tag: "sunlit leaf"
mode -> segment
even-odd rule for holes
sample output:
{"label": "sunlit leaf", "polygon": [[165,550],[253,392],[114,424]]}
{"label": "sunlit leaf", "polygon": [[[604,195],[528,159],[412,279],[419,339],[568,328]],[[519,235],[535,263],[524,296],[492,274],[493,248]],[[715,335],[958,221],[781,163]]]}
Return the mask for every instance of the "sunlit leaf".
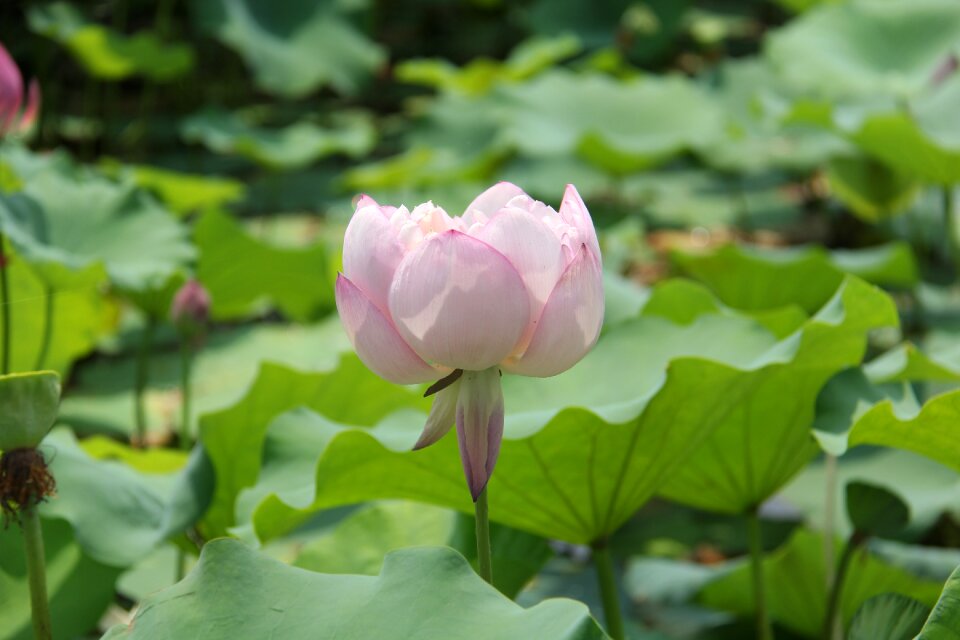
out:
{"label": "sunlit leaf", "polygon": [[253,72],[257,87],[273,94],[288,98],[302,97],[327,84],[344,93],[355,93],[385,60],[385,52],[381,46],[368,39],[353,26],[344,11],[351,3],[328,0],[317,2],[302,0],[287,0],[277,3],[266,0],[203,0],[191,3],[191,9],[200,27],[240,54]]}
{"label": "sunlit leaf", "polygon": [[322,243],[303,249],[289,249],[272,246],[251,236],[239,223],[226,214],[218,211],[210,211],[203,215],[194,227],[195,241],[201,254],[196,275],[211,294],[211,316],[216,319],[232,319],[245,317],[275,306],[290,318],[301,321],[315,319],[333,306],[333,277],[328,268],[328,255]]}
{"label": "sunlit leaf", "polygon": [[41,517],[67,520],[72,525],[75,539],[89,556],[100,562],[119,567],[129,566],[164,542],[167,537],[180,532],[197,520],[206,508],[212,490],[209,464],[201,450],[197,449],[186,465],[174,473],[142,473],[122,462],[95,459],[82,449],[68,429],[56,429],[43,442],[40,449],[50,454],[50,468],[57,482],[57,496],[40,506]]}
{"label": "sunlit leaf", "polygon": [[154,32],[144,31],[128,36],[116,32],[102,25],[87,21],[72,4],[64,2],[56,2],[47,6],[32,6],[28,12],[28,22],[32,30],[56,41],[67,48],[84,69],[94,77],[117,81],[136,75],[142,75],[156,82],[169,82],[189,72],[194,64],[195,55],[192,47],[184,43],[166,43]]}
{"label": "sunlit leaf", "polygon": [[151,638],[158,633],[187,637],[212,620],[222,621],[205,635],[211,640],[279,634],[289,639],[349,639],[418,637],[426,640],[459,637],[482,639],[533,637],[547,637],[559,640],[599,640],[606,637],[583,604],[552,599],[525,611],[483,582],[459,554],[443,547],[400,550],[387,556],[380,576],[328,575],[292,568],[253,551],[237,541],[223,540],[206,544],[200,562],[186,580],[147,599],[130,625],[114,627],[104,640]]}
{"label": "sunlit leaf", "polygon": [[[824,560],[822,535],[801,529],[794,534],[786,545],[770,553],[763,561],[768,610],[772,619],[787,628],[807,636],[814,636],[820,632],[823,618],[826,614],[826,601],[823,588],[827,581]],[[932,605],[940,588],[940,582],[920,579],[889,565],[860,548],[851,561],[842,592],[840,608],[844,622],[848,624],[860,606],[874,596],[886,593],[898,593],[918,600],[928,606]],[[750,567],[744,565],[706,586],[700,594],[699,601],[709,606],[746,615],[754,611]]]}
{"label": "sunlit leaf", "polygon": [[960,41],[960,6],[950,0],[854,0],[849,2],[822,4],[771,35],[767,42],[766,55],[786,81],[815,95],[828,96],[869,96],[886,94],[902,97],[916,94],[928,86],[935,72]]}
{"label": "sunlit leaf", "polygon": [[917,636],[917,640],[956,640],[959,636],[957,630],[960,623],[960,568],[953,573],[944,586],[943,590],[929,617]]}
{"label": "sunlit leaf", "polygon": [[717,135],[721,123],[719,111],[697,87],[679,77],[651,78],[622,83],[598,74],[576,74],[555,70],[520,86],[503,89],[510,105],[503,137],[523,153],[538,157],[576,153],[610,173],[625,173],[655,165]]}
{"label": "sunlit leaf", "polygon": [[[95,628],[100,618],[114,598],[114,584],[121,570],[93,559],[74,541],[70,524],[59,520],[44,520],[42,524],[46,564],[46,582],[50,600],[52,627],[56,638],[82,637]],[[0,636],[7,640],[31,640],[35,638],[31,622],[30,592],[26,572],[23,534],[17,525],[0,528]]]}
{"label": "sunlit leaf", "polygon": [[343,154],[353,157],[365,155],[375,144],[376,132],[369,116],[361,112],[340,112],[333,117],[329,126],[321,126],[305,120],[280,128],[267,128],[256,124],[239,114],[209,108],[186,119],[181,126],[181,134],[186,141],[201,143],[214,152],[239,155],[271,168],[286,169],[303,167],[331,154]]}
{"label": "sunlit leaf", "polygon": [[738,309],[761,310],[796,304],[809,313],[816,311],[829,299],[846,273],[851,273],[877,284],[892,286],[909,286],[917,282],[917,269],[911,248],[903,243],[893,243],[868,249],[828,251],[818,247],[765,248],[756,246],[726,245],[718,249],[705,252],[675,252],[672,257],[683,273],[707,284],[722,301]]}

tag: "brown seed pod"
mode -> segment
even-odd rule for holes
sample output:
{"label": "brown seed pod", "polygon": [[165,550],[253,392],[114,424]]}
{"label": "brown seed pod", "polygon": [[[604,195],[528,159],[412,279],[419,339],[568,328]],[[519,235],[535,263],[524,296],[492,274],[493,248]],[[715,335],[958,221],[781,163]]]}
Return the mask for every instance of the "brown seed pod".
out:
{"label": "brown seed pod", "polygon": [[22,448],[5,451],[0,458],[0,510],[4,518],[4,527],[12,520],[17,520],[17,511],[36,505],[55,493],[55,481],[42,454],[34,448]]}

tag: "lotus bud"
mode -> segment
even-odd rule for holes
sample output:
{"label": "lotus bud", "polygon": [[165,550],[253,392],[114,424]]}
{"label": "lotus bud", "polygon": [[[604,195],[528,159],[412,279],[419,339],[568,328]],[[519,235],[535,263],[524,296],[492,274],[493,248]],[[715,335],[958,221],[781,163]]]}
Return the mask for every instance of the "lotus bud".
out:
{"label": "lotus bud", "polygon": [[190,278],[175,294],[172,302],[170,314],[171,320],[178,330],[189,335],[197,334],[201,331],[208,320],[211,302],[209,294],[199,281]]}

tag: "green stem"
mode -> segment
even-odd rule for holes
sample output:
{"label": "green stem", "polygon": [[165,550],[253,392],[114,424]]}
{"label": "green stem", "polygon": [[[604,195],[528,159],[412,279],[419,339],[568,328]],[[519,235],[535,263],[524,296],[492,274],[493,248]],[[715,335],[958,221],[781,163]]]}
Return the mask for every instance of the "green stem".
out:
{"label": "green stem", "polygon": [[492,557],[490,539],[488,507],[487,490],[485,487],[476,500],[475,505],[476,532],[478,561],[478,573],[487,582],[492,584]]}
{"label": "green stem", "polygon": [[949,255],[953,262],[953,267],[958,269],[960,256],[960,244],[956,235],[957,231],[956,225],[953,214],[954,210],[954,192],[952,186],[947,185],[942,187],[943,210],[945,230],[947,237]]}
{"label": "green stem", "polygon": [[145,447],[147,427],[146,422],[145,392],[148,381],[149,371],[149,362],[156,321],[152,316],[148,316],[142,332],[141,343],[137,356],[135,386],[135,408],[136,430],[138,446]]}
{"label": "green stem", "polygon": [[47,594],[44,549],[40,520],[36,505],[32,505],[20,510],[20,520],[24,536],[26,560],[31,602],[31,609],[35,640],[51,640],[52,636],[51,619]]}
{"label": "green stem", "polygon": [[606,625],[609,636],[615,640],[624,640],[625,634],[615,571],[609,548],[604,543],[596,543],[592,546],[593,552],[593,560],[596,570]]}
{"label": "green stem", "polygon": [[753,585],[753,591],[755,603],[757,636],[758,640],[773,640],[773,634],[767,609],[764,584],[763,559],[763,552],[760,522],[756,509],[753,509],[746,514]]}
{"label": "green stem", "polygon": [[835,577],[835,544],[837,473],[838,460],[836,456],[826,453],[825,458],[825,487],[824,510],[824,557],[826,572],[826,588],[831,590]]}
{"label": "green stem", "polygon": [[50,285],[45,285],[44,294],[45,299],[44,322],[44,327],[40,349],[36,361],[35,370],[40,370],[44,369],[53,333],[54,309],[54,299],[55,293],[53,289]]}
{"label": "green stem", "polygon": [[832,587],[829,593],[827,604],[827,612],[823,622],[822,633],[823,640],[831,640],[840,635],[834,632],[840,627],[840,621],[837,619],[845,578],[854,554],[865,539],[854,531],[843,550]]}
{"label": "green stem", "polygon": [[180,371],[181,375],[181,405],[180,448],[187,451],[191,449],[190,419],[191,405],[191,394],[192,352],[189,338],[183,337],[181,341],[180,351],[181,361]]}
{"label": "green stem", "polygon": [[10,373],[10,363],[11,325],[8,275],[9,261],[5,252],[5,236],[0,232],[0,319],[2,319],[2,336],[0,336],[0,349],[2,349],[2,363],[0,367],[4,375]]}

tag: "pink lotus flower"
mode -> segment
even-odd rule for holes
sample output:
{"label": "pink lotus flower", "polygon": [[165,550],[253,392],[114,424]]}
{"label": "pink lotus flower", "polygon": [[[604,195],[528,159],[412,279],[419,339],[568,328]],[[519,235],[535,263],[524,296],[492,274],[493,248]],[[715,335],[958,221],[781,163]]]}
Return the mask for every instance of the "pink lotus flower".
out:
{"label": "pink lotus flower", "polygon": [[23,82],[18,66],[0,42],[0,137],[8,133],[14,133],[26,130],[31,127],[38,115],[40,103],[40,88],[35,78],[31,81],[27,93],[27,101],[21,113],[21,107],[23,100]]}
{"label": "pink lotus flower", "polygon": [[336,283],[336,298],[341,320],[361,360],[380,377],[401,384],[437,381],[428,391],[437,395],[416,449],[438,441],[456,422],[462,462],[474,501],[485,487],[496,462],[503,430],[504,408],[500,380],[502,372],[541,377],[556,375],[576,364],[595,344],[602,322],[604,305],[599,245],[590,215],[574,186],[567,186],[559,212],[533,199],[512,183],[500,182],[477,197],[461,217],[452,217],[429,201],[414,208],[380,206],[370,197],[362,196],[344,237],[343,270]]}

